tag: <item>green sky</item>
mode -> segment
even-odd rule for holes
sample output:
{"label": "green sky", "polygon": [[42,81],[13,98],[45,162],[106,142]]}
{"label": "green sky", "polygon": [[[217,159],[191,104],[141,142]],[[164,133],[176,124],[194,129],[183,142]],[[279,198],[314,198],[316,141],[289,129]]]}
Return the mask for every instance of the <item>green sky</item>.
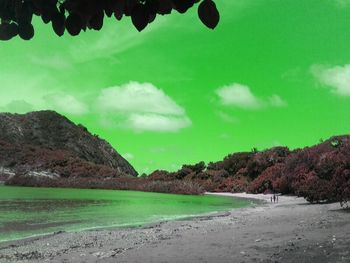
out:
{"label": "green sky", "polygon": [[21,112],[44,109],[54,109],[109,141],[122,155],[126,156],[139,172],[149,172],[157,168],[174,170],[184,163],[217,160],[232,152],[283,145],[295,148],[313,144],[332,135],[350,133],[350,0],[215,0],[221,12],[221,21],[217,29],[213,31],[206,29],[197,18],[195,9],[184,15],[175,14],[165,17],[160,17],[143,32],[139,33],[133,28],[128,17],[119,22],[113,19],[105,20],[105,27],[99,32],[88,32],[74,38],[66,34],[62,39],[55,36],[50,26],[36,21],[37,34],[32,41],[26,42],[17,39],[0,43],[0,111]]}

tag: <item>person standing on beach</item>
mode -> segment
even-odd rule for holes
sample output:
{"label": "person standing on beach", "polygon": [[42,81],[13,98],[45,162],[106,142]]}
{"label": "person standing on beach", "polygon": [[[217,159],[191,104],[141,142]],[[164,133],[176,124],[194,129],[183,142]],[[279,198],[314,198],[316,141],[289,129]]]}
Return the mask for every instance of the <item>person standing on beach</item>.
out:
{"label": "person standing on beach", "polygon": [[277,195],[273,194],[273,200],[275,204],[276,202],[276,196]]}
{"label": "person standing on beach", "polygon": [[273,197],[272,199],[272,195],[270,198],[272,204]]}

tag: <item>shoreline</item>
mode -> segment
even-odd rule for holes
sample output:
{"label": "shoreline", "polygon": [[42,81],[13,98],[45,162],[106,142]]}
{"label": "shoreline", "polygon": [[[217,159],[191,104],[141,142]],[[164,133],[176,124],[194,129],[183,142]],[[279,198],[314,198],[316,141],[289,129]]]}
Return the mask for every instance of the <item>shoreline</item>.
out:
{"label": "shoreline", "polygon": [[[73,231],[59,231],[53,232],[34,235],[22,238],[0,241],[0,250],[2,247],[15,245],[17,243],[22,243],[29,242],[42,239],[64,233],[75,233],[95,231],[112,231],[134,229],[142,229],[165,223],[177,221],[197,219],[205,218],[218,217],[224,216],[231,212],[236,211],[240,209],[248,208],[263,203],[263,200],[258,198],[249,198],[237,196],[233,196],[229,193],[217,193],[207,192],[202,195],[211,195],[231,197],[240,198],[248,200],[252,202],[249,206],[242,208],[237,208],[225,211],[215,211],[201,214],[193,215],[188,215],[180,216],[177,218],[167,219],[160,221],[145,223],[139,223],[120,225],[102,226],[98,226],[79,230]],[[123,191],[122,189],[117,191]]]}
{"label": "shoreline", "polygon": [[302,198],[287,196],[279,196],[279,203],[270,203],[270,195],[260,195],[217,193],[206,193],[210,194],[221,195],[258,200],[257,206],[237,209],[226,212],[221,212],[210,215],[202,215],[194,217],[148,224],[138,227],[98,229],[79,232],[62,232],[44,236],[0,243],[0,262],[116,262],[176,262],[180,260],[184,262],[319,262],[350,262],[350,242],[347,238],[350,234],[350,214],[342,210],[338,210],[339,204],[310,205]]}

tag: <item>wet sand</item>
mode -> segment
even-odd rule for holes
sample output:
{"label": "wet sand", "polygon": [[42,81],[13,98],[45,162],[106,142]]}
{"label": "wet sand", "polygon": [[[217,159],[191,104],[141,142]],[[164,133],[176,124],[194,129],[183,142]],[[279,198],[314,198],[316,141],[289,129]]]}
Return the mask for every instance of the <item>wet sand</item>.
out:
{"label": "wet sand", "polygon": [[110,229],[72,233],[57,233],[53,235],[0,244],[0,262],[159,262],[284,262],[312,263],[339,262],[350,262],[350,212],[341,210],[339,204],[310,205],[302,198],[283,196],[279,198],[279,204],[271,204],[269,195],[225,194],[230,196],[259,199],[265,202],[254,207],[235,210],[225,213],[182,220],[165,222],[144,227],[124,229]]}

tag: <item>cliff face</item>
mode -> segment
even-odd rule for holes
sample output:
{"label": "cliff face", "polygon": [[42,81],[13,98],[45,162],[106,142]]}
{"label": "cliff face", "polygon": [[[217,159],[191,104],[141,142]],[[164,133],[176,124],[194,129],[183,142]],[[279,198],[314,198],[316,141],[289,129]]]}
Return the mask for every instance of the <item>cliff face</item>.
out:
{"label": "cliff face", "polygon": [[[69,159],[71,164],[73,159],[82,165],[103,167],[108,170],[114,171],[118,174],[125,174],[137,176],[137,172],[109,143],[95,135],[90,134],[86,128],[81,125],[76,125],[65,117],[53,111],[40,111],[23,114],[0,113],[0,139],[3,143],[0,146],[4,148],[6,145],[7,150],[2,152],[0,159],[0,166],[4,167],[9,166],[15,169],[17,165],[22,165],[30,166],[30,164],[18,163],[19,159],[24,162],[28,159],[35,164],[35,168],[41,167],[50,168],[56,155],[61,162],[64,159]],[[40,161],[35,160],[36,157],[28,155],[24,156],[24,152],[29,152],[31,151],[36,152],[40,157]],[[47,155],[50,160],[50,165],[45,165]],[[23,151],[19,150],[23,147]]]}

